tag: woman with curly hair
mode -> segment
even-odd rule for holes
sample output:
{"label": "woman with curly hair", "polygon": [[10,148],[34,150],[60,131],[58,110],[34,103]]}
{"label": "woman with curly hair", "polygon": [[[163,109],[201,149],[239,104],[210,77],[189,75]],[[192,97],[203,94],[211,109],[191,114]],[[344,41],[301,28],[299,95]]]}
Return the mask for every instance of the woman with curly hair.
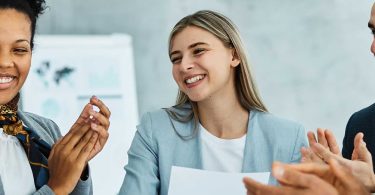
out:
{"label": "woman with curly hair", "polygon": [[[62,139],[59,129],[53,121],[31,113],[24,112],[18,109],[20,91],[26,79],[30,69],[35,29],[38,16],[44,11],[45,0],[0,0],[0,7],[0,194],[92,194],[92,184],[87,162],[101,151],[108,138],[109,119],[110,111],[101,100],[93,96],[67,134]],[[93,111],[93,104],[99,108],[100,112]]]}

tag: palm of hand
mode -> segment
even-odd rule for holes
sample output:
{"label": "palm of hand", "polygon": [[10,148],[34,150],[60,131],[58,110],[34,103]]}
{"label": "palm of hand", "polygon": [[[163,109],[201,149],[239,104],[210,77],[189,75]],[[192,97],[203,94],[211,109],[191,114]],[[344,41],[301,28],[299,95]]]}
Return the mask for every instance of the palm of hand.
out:
{"label": "palm of hand", "polygon": [[348,167],[352,174],[359,180],[367,187],[372,186],[372,181],[371,179],[373,175],[372,165],[369,165],[369,163],[359,160],[353,160],[343,159],[342,162],[346,167]]}

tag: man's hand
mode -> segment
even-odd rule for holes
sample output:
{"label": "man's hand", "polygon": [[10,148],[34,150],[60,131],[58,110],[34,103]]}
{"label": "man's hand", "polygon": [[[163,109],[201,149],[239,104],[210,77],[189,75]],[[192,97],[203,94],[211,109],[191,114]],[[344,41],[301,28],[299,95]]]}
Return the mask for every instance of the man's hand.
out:
{"label": "man's hand", "polygon": [[352,195],[350,194],[366,195],[370,194],[360,181],[356,179],[346,167],[340,164],[335,159],[330,159],[328,165],[313,163],[307,164],[289,165],[278,163],[274,163],[272,172],[275,178],[280,182],[281,186],[270,186],[264,185],[248,178],[243,179],[247,190],[247,194],[265,195],[271,194],[269,195],[278,194],[285,195],[304,194],[308,195],[325,194],[334,195],[338,194],[343,195]]}

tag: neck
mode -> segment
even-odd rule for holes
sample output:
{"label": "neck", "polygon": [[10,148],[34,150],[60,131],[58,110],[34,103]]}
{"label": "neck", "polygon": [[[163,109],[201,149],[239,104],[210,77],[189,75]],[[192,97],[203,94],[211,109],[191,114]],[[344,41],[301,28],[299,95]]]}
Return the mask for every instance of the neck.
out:
{"label": "neck", "polygon": [[7,114],[16,113],[18,109],[18,104],[20,96],[19,93],[12,99],[12,100],[7,103],[3,105],[0,105],[0,114]]}
{"label": "neck", "polygon": [[236,94],[235,90],[233,87],[231,92],[227,91],[221,94],[211,97],[206,100],[197,103],[198,107],[199,118],[202,125],[212,134],[220,138],[227,139],[232,139],[241,137],[246,134],[248,125],[249,111],[245,109],[241,106]]}

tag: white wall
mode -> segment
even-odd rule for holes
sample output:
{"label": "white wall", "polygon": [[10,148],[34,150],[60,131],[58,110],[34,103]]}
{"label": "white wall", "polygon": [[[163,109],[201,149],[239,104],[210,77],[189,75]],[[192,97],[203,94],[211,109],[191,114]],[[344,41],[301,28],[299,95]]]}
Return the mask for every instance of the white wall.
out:
{"label": "white wall", "polygon": [[39,33],[46,34],[108,34],[117,32],[130,34],[133,38],[139,111],[140,115],[151,110],[172,105],[176,96],[177,88],[171,76],[171,66],[167,54],[167,40],[169,31],[180,18],[201,9],[211,9],[221,12],[231,18],[238,26],[245,41],[260,90],[266,104],[273,113],[303,123],[308,130],[323,127],[332,128],[341,143],[347,121],[352,113],[373,103],[375,98],[375,62],[369,50],[372,38],[370,31],[367,27],[372,1],[342,0],[285,0],[281,1],[271,0],[208,0],[204,1],[186,0],[166,0],[162,1],[140,0],[135,1],[127,0],[93,0],[87,1],[61,0],[47,0],[50,7],[39,23]]}

